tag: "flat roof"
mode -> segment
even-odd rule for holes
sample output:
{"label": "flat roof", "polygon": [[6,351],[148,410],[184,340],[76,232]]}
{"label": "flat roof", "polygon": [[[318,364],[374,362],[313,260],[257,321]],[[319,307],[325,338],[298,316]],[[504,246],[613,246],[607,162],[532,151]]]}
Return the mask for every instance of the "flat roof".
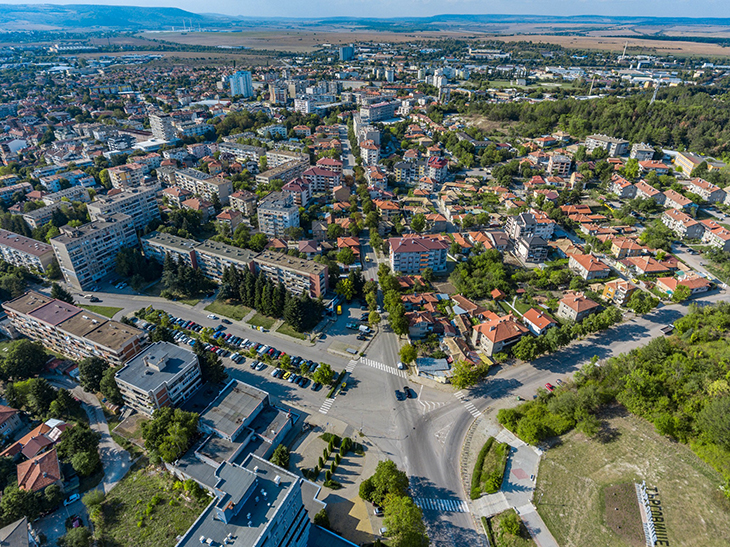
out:
{"label": "flat roof", "polygon": [[170,234],[156,231],[141,237],[142,242],[146,241],[180,251],[189,252],[200,244],[196,241],[191,239],[187,239]]}
{"label": "flat roof", "polygon": [[[210,504],[198,519],[188,530],[176,547],[187,547],[200,546],[200,536],[212,539],[215,545],[223,545],[228,533],[235,538],[234,545],[243,547],[254,545],[282,506],[299,479],[291,473],[259,457],[252,455],[240,466],[228,463],[223,463],[215,473],[221,480],[216,484],[216,488],[226,493],[224,497]],[[243,505],[227,524],[216,518],[216,506],[224,505],[235,499],[241,500]],[[251,487],[255,487],[255,495],[245,496]],[[279,476],[279,486],[274,480]]]}
{"label": "flat roof", "polygon": [[38,257],[53,251],[52,246],[18,234],[4,230],[0,230],[0,244]]}
{"label": "flat roof", "polygon": [[13,300],[2,303],[3,307],[21,314],[27,315],[32,311],[54,300],[48,296],[42,294],[34,291],[29,291]]}
{"label": "flat roof", "polygon": [[[113,350],[120,349],[130,340],[141,335],[143,331],[116,321],[106,321],[100,325],[94,330],[85,335],[87,339],[99,345]],[[65,327],[65,324],[60,327]]]}
{"label": "flat roof", "polygon": [[[126,363],[124,367],[115,374],[116,378],[143,391],[151,391],[167,381],[171,380],[186,368],[193,362],[197,362],[197,357],[192,351],[167,342],[156,342],[146,348],[140,353]],[[164,367],[159,370],[147,365],[146,361],[153,363],[164,362]]]}
{"label": "flat roof", "polygon": [[78,313],[65,321],[58,327],[64,331],[79,336],[85,336],[92,331],[108,321],[104,318],[86,311],[87,310],[81,310],[85,313]]}
{"label": "flat roof", "polygon": [[45,323],[57,326],[64,321],[81,312],[80,308],[59,300],[51,300],[50,302],[34,310],[30,314],[31,316]]}
{"label": "flat roof", "polygon": [[98,219],[82,225],[76,228],[63,227],[61,235],[54,238],[51,241],[63,244],[68,244],[73,242],[80,238],[115,225],[120,222],[131,220],[131,216],[121,213],[110,214],[105,215],[104,219]]}
{"label": "flat roof", "polygon": [[212,240],[206,240],[196,246],[196,252],[205,253],[214,255],[228,259],[234,259],[243,262],[251,262],[257,253],[253,252],[250,250],[236,247],[223,243]]}
{"label": "flat roof", "polygon": [[233,379],[200,415],[199,423],[223,434],[231,437],[262,403],[269,397],[267,393],[250,385]]}
{"label": "flat roof", "polygon": [[312,261],[290,256],[289,254],[268,251],[264,251],[255,257],[255,261],[275,265],[282,268],[297,271],[302,271],[311,273],[320,274],[326,267],[325,265]]}

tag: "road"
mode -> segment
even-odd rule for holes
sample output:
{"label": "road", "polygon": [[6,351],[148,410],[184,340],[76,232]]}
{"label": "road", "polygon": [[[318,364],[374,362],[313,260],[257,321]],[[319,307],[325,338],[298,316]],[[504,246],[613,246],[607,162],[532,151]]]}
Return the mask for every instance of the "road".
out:
{"label": "road", "polygon": [[339,137],[342,147],[343,174],[348,174],[352,175],[356,162],[355,157],[352,152],[348,134],[348,126],[340,124],[338,127],[339,129]]}

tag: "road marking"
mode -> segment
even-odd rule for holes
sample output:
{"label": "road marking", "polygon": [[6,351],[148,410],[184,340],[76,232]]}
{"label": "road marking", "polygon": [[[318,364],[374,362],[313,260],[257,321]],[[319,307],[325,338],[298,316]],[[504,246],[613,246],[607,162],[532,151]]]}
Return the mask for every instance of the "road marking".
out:
{"label": "road marking", "polygon": [[350,360],[345,370],[349,373],[353,373],[352,372],[357,364],[358,364],[358,361],[354,360]]}
{"label": "road marking", "polygon": [[482,414],[475,406],[471,401],[466,400],[466,395],[463,391],[459,391],[454,393],[455,397],[460,400],[469,413],[475,418],[481,418]]}
{"label": "road marking", "polygon": [[384,364],[365,357],[361,357],[359,361],[366,365],[403,378],[408,379],[407,373],[394,367],[388,366]]}
{"label": "road marking", "polygon": [[461,500],[425,498],[418,498],[414,498],[414,503],[423,510],[439,511],[444,512],[457,512],[466,513],[470,512],[467,503]]}
{"label": "road marking", "polygon": [[333,404],[336,398],[337,397],[332,397],[334,398],[327,398],[323,403],[319,410],[319,412],[326,415],[329,411]]}

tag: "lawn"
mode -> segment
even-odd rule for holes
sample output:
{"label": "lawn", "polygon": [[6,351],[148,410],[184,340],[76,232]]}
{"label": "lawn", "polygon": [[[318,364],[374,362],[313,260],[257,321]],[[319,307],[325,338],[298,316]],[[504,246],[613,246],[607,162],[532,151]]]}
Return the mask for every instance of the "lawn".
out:
{"label": "lawn", "polygon": [[[144,466],[137,466],[111,491],[102,505],[103,523],[96,533],[102,536],[101,545],[148,547],[172,547],[176,544],[178,536],[183,534],[195,521],[210,500],[201,502],[194,499],[187,499],[180,488],[172,489],[176,479],[156,466],[147,466],[147,461],[143,458]],[[157,496],[156,503],[151,502]]]}
{"label": "lawn", "polygon": [[[598,547],[629,547],[634,544],[626,534],[622,537],[613,531],[618,524],[605,516],[608,511],[628,506],[625,500],[613,501],[618,485],[645,480],[648,488],[657,487],[671,546],[709,547],[725,544],[730,532],[730,503],[719,489],[722,479],[718,473],[694,454],[688,446],[673,442],[657,434],[650,423],[625,413],[620,407],[614,407],[600,417],[605,421],[597,440],[589,440],[575,430],[563,436],[559,445],[545,452],[541,461],[535,498],[539,513],[561,547],[581,547],[587,545]],[[622,528],[634,526],[631,518]]]}
{"label": "lawn", "polygon": [[227,318],[239,321],[243,319],[251,310],[251,309],[241,305],[230,304],[217,300],[216,300],[204,308],[205,310],[215,314],[227,317]]}
{"label": "lawn", "polygon": [[509,456],[510,448],[508,444],[497,442],[494,437],[490,437],[483,446],[476,461],[472,479],[472,486],[471,495],[472,499],[476,499],[480,497],[483,492],[488,494],[497,492],[501,487],[508,456]]}
{"label": "lawn", "polygon": [[247,322],[256,327],[262,327],[265,329],[269,329],[273,326],[277,319],[260,314],[262,313],[257,313]]}
{"label": "lawn", "polygon": [[102,315],[111,319],[115,314],[124,309],[124,308],[119,307],[105,306],[91,305],[83,304],[81,307],[90,311],[97,314]]}
{"label": "lawn", "polygon": [[[494,547],[536,547],[536,543],[531,538],[528,531],[513,509],[508,510],[488,518],[486,527],[489,530],[490,542]],[[504,519],[517,517],[521,526],[519,535],[514,535],[504,530],[501,525]]]}
{"label": "lawn", "polygon": [[282,323],[282,325],[278,328],[276,332],[280,333],[302,340],[307,340],[308,336],[295,330],[292,326],[286,323]]}

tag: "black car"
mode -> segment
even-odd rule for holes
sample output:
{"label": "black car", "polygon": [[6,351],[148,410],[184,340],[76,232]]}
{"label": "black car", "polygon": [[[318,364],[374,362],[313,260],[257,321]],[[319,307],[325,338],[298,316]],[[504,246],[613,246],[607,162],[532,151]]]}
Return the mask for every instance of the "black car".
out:
{"label": "black car", "polygon": [[413,398],[413,395],[411,391],[408,386],[404,386],[403,391],[404,391],[407,398]]}
{"label": "black car", "polygon": [[367,340],[367,337],[361,334],[357,336],[357,339],[361,341]]}
{"label": "black car", "polygon": [[221,322],[225,324],[228,324],[229,325],[233,323],[229,320],[224,318],[225,319],[221,319]]}
{"label": "black car", "polygon": [[312,386],[312,388],[310,388],[314,391],[318,391],[321,387],[321,385],[319,382],[315,382]]}

